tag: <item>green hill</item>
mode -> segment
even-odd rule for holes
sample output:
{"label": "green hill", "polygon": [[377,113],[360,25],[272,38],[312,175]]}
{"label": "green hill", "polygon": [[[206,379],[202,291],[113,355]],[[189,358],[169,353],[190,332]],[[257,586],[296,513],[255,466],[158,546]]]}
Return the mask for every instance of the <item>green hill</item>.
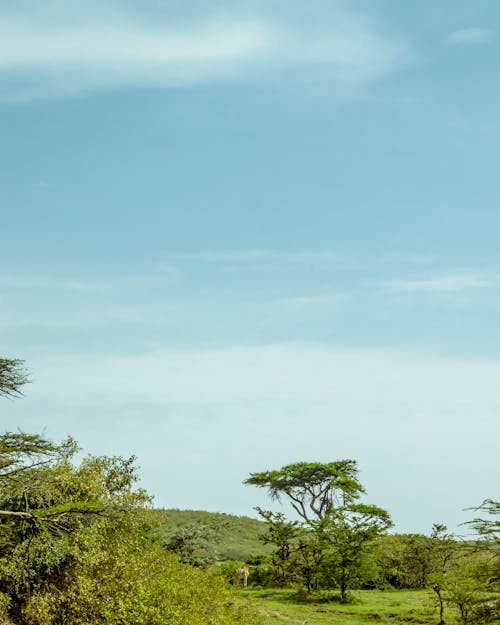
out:
{"label": "green hill", "polygon": [[265,545],[259,540],[259,536],[265,532],[267,526],[264,522],[244,516],[237,516],[224,513],[213,513],[205,511],[169,509],[160,511],[165,534],[192,523],[198,523],[222,526],[219,539],[215,544],[220,561],[233,560],[244,562],[251,556],[269,554],[271,550],[269,546]]}

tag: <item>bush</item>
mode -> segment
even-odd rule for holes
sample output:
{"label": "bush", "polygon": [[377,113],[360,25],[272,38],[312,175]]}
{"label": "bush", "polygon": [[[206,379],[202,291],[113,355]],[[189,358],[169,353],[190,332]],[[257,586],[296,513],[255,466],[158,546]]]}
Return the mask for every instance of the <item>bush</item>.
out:
{"label": "bush", "polygon": [[70,623],[74,625],[122,625],[127,622],[136,625],[240,625],[258,625],[259,618],[248,609],[234,603],[224,581],[217,572],[209,572],[179,563],[173,555],[167,553],[158,545],[154,545],[138,535],[120,533],[106,538],[105,545],[99,544],[87,550],[77,565],[67,571],[57,592],[47,589],[33,596],[23,610],[22,622],[28,625],[55,625],[61,623]]}
{"label": "bush", "polygon": [[241,567],[241,562],[232,560],[220,563],[219,570],[222,576],[227,582],[231,582],[233,578],[234,573],[237,569]]}

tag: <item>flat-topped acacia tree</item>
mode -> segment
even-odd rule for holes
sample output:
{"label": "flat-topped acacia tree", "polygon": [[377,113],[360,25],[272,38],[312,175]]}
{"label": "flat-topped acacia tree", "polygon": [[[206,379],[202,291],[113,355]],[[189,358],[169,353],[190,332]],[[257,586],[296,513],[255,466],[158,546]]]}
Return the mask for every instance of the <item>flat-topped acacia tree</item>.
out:
{"label": "flat-topped acacia tree", "polygon": [[271,500],[281,502],[282,497],[286,495],[297,514],[306,522],[323,519],[334,508],[345,505],[358,499],[365,491],[358,479],[358,472],[356,460],[346,459],[325,463],[314,463],[301,462],[287,465],[277,470],[253,473],[243,483],[267,489]]}
{"label": "flat-topped acacia tree", "polygon": [[[267,488],[270,498],[278,502],[286,495],[294,509],[303,521],[303,537],[292,536],[294,544],[286,543],[289,551],[295,549],[302,557],[306,564],[298,569],[309,592],[315,583],[311,572],[329,569],[340,589],[340,599],[345,602],[347,587],[355,575],[361,554],[371,541],[391,527],[392,523],[388,512],[376,506],[358,503],[365,490],[358,479],[357,464],[355,460],[345,459],[327,463],[311,463],[303,462],[287,465],[278,470],[253,473],[245,480],[244,484]],[[264,540],[276,543],[277,529],[285,528],[289,534],[296,530],[295,523],[285,522],[283,515],[257,509],[270,526],[270,535]]]}

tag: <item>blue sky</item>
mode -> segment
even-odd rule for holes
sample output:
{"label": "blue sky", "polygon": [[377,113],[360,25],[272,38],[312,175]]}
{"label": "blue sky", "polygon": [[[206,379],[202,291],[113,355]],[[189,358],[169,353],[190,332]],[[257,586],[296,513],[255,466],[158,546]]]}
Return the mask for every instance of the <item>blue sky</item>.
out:
{"label": "blue sky", "polygon": [[462,509],[498,495],[500,336],[498,330],[500,282],[498,162],[500,156],[499,7],[489,2],[316,1],[220,2],[113,1],[3,1],[0,7],[1,309],[2,356],[25,358],[34,378],[25,399],[0,405],[4,428],[44,432],[57,439],[71,433],[89,453],[137,454],[144,484],[160,506],[204,509],[254,515],[253,505],[266,505],[265,495],[240,484],[248,473],[300,460],[357,459],[371,501],[391,511],[398,531],[429,531],[435,521],[455,528],[471,514]]}

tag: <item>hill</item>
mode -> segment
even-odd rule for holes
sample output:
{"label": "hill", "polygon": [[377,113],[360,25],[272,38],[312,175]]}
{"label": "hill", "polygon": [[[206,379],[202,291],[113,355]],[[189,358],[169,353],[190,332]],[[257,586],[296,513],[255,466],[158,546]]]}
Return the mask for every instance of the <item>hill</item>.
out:
{"label": "hill", "polygon": [[266,523],[249,517],[232,515],[224,513],[214,513],[205,511],[189,510],[165,509],[160,511],[165,528],[165,534],[192,523],[198,523],[221,526],[220,538],[215,545],[220,561],[233,560],[245,562],[252,556],[264,554],[269,554],[271,550],[269,546],[263,544],[258,537],[266,531]]}

